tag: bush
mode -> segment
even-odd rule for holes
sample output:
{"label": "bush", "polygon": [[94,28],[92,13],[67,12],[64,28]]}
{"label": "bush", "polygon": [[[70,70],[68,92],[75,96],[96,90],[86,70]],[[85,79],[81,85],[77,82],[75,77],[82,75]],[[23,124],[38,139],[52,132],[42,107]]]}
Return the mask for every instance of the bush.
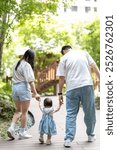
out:
{"label": "bush", "polygon": [[12,101],[11,92],[11,85],[8,83],[4,82],[0,80],[0,137],[3,137],[1,138],[6,139],[7,137],[6,131],[8,128],[10,124],[13,114],[15,110],[15,107],[13,99]]}
{"label": "bush", "polygon": [[100,96],[98,96],[95,98],[96,108],[96,109],[100,110]]}
{"label": "bush", "polygon": [[12,99],[11,94],[11,85],[8,83],[7,83],[0,81],[0,118],[4,119],[5,120],[10,120],[11,119],[15,109],[14,102]]}
{"label": "bush", "polygon": [[0,138],[5,139],[9,138],[8,137],[7,134],[6,130],[7,132],[8,127],[9,127],[11,122],[9,121],[5,121],[5,120],[0,118]]}
{"label": "bush", "polygon": [[0,118],[7,120],[11,120],[12,117],[15,110],[14,102],[12,100],[11,96],[7,95],[3,93],[0,93]]}

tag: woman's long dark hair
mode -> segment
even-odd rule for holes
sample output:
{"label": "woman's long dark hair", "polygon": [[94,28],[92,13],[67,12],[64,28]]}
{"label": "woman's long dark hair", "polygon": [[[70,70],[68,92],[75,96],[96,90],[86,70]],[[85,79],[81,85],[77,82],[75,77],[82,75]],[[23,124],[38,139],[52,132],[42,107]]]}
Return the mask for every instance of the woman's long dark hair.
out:
{"label": "woman's long dark hair", "polygon": [[34,51],[29,49],[30,50],[27,50],[23,56],[18,62],[15,68],[16,71],[17,69],[20,64],[21,60],[23,60],[23,59],[29,63],[31,66],[33,70],[34,68],[34,61],[35,55]]}

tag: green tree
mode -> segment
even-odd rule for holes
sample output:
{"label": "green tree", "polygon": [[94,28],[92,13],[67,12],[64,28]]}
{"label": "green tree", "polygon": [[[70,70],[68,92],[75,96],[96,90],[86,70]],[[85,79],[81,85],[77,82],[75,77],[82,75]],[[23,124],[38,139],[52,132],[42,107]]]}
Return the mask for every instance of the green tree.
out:
{"label": "green tree", "polygon": [[[9,43],[11,39],[10,37],[11,31],[12,29],[12,31],[21,26],[24,24],[25,24],[28,26],[30,26],[31,25],[26,23],[30,23],[26,21],[32,19],[34,24],[35,20],[35,16],[38,16],[39,20],[38,21],[38,29],[42,36],[44,31],[43,22],[43,18],[47,18],[48,14],[56,14],[56,11],[59,4],[60,0],[9,0],[1,0],[0,3],[0,69],[1,71],[2,56],[3,52],[3,48],[4,44]],[[17,22],[18,24],[20,26],[17,26]],[[69,0],[71,1],[73,0]],[[33,31],[33,28],[32,29]]]}
{"label": "green tree", "polygon": [[2,59],[3,49],[4,43],[7,44],[8,44],[11,39],[10,38],[9,34],[11,27],[13,30],[12,25],[13,24],[15,17],[16,19],[16,12],[18,12],[17,4],[15,0],[1,0],[0,3],[0,71],[1,69]]}
{"label": "green tree", "polygon": [[100,64],[100,23],[99,19],[95,19],[94,21],[85,23],[81,22],[78,23],[80,24],[74,24],[72,25],[73,31],[72,31],[75,38],[75,42],[77,46],[78,44],[81,48],[82,49],[88,51],[94,59],[98,65],[99,68]]}
{"label": "green tree", "polygon": [[[19,31],[20,43],[21,43],[26,46],[27,45],[28,45],[32,48],[37,50],[52,51],[53,51],[54,48],[59,47],[64,44],[67,43],[71,43],[73,42],[70,32],[69,34],[69,30],[71,30],[71,25],[68,30],[67,28],[66,30],[65,25],[61,24],[63,25],[58,24],[58,23],[55,18],[56,17],[51,16],[51,14],[49,14],[45,17],[47,18],[40,18],[40,16],[34,16],[34,18],[31,18],[26,21],[21,27],[20,25]],[[28,23],[28,27],[27,25]]]}
{"label": "green tree", "polygon": [[96,19],[96,20],[89,24],[85,27],[86,31],[87,32],[83,34],[81,40],[82,41],[81,44],[82,48],[88,51],[94,59],[96,62],[99,68],[100,66],[100,23],[99,19]]}

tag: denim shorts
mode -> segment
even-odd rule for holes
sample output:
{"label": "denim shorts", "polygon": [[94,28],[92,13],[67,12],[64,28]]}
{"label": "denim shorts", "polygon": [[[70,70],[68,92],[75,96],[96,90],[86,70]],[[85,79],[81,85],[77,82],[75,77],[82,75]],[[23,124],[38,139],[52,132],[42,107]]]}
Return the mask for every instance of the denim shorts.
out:
{"label": "denim shorts", "polygon": [[29,84],[26,82],[22,82],[14,84],[12,86],[12,97],[14,100],[18,100],[22,101],[31,100],[32,98],[32,96]]}

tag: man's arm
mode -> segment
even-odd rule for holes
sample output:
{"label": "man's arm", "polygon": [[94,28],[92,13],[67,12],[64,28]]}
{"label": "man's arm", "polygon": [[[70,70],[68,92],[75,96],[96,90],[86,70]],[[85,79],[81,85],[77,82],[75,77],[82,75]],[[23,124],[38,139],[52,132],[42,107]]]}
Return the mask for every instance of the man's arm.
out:
{"label": "man's arm", "polygon": [[96,63],[93,63],[90,65],[93,70],[96,74],[96,75],[100,82],[100,72],[98,66],[97,67]]}
{"label": "man's arm", "polygon": [[60,76],[59,79],[59,93],[62,93],[62,90],[64,85],[65,77],[64,76]]}
{"label": "man's arm", "polygon": [[58,94],[59,96],[59,100],[60,104],[63,104],[63,97],[62,90],[64,85],[65,77],[63,76],[59,76],[59,90]]}

